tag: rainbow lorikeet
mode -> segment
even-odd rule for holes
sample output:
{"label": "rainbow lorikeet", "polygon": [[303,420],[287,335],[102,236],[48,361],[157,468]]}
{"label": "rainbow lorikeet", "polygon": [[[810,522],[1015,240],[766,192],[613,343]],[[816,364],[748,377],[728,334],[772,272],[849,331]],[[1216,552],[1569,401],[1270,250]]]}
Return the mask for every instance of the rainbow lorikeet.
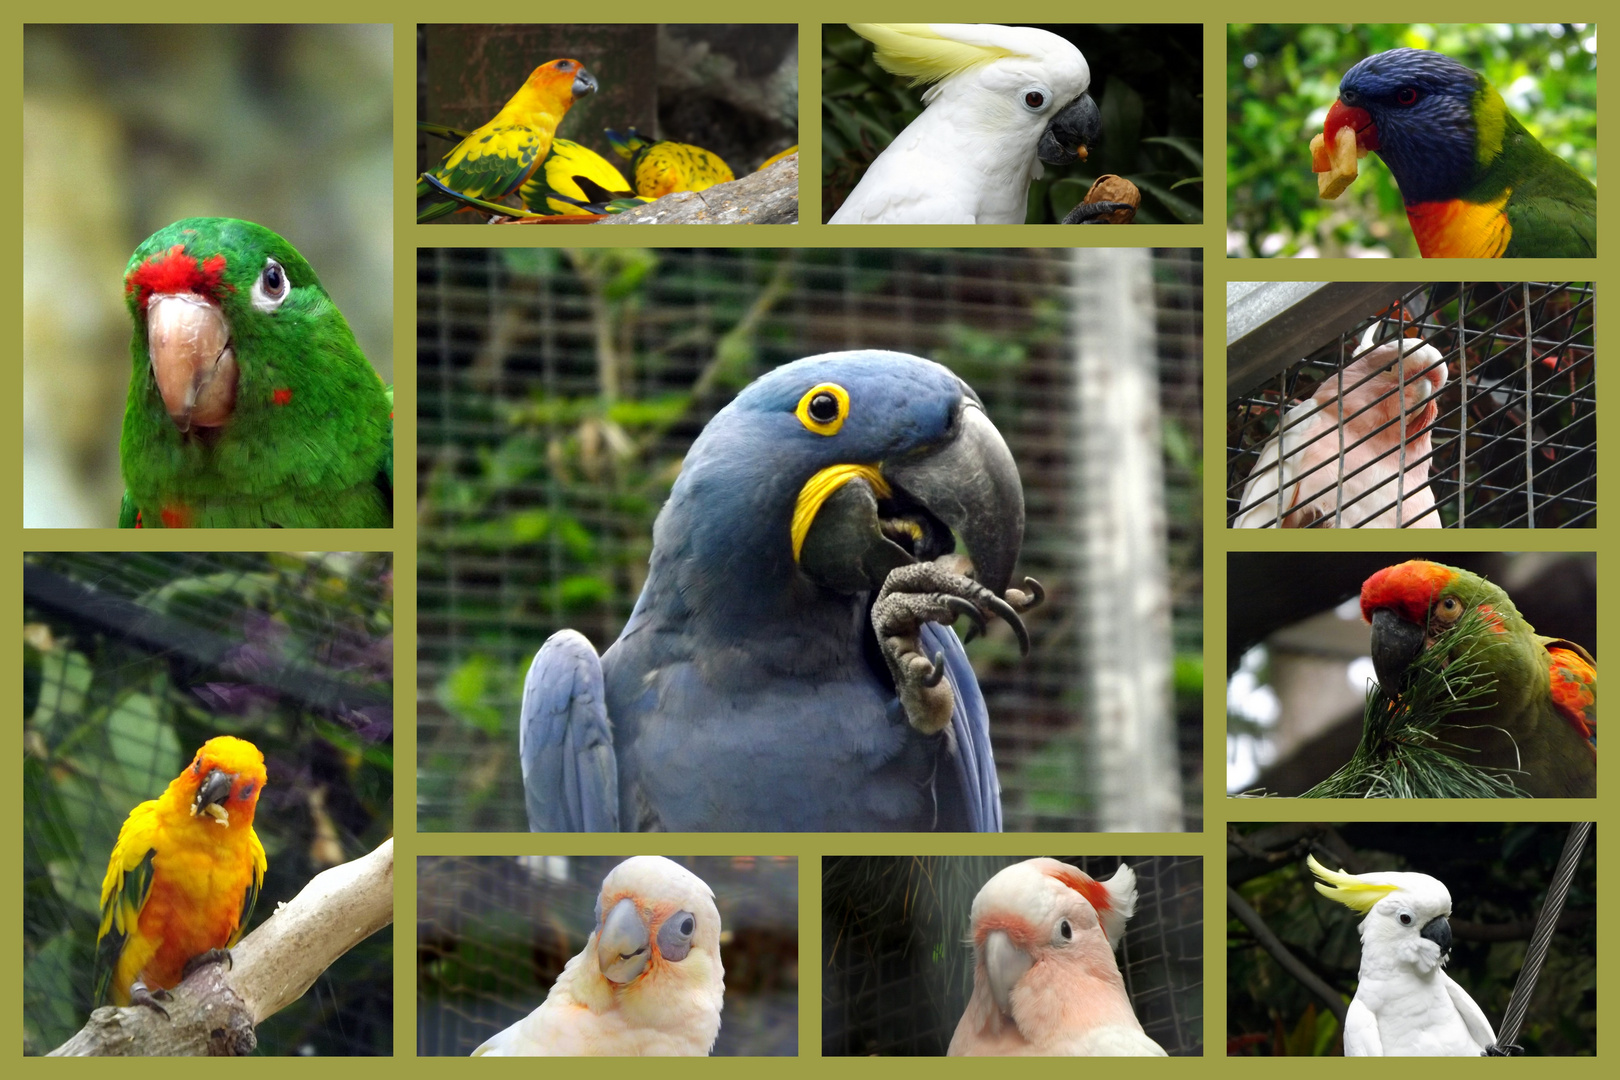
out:
{"label": "rainbow lorikeet", "polygon": [[360,350],[345,320],[304,258],[284,238],[258,224],[232,219],[191,217],[159,230],[135,250],[125,274],[126,299],[133,321],[133,368],[120,446],[125,489],[120,527],[388,527],[392,522],[392,395]]}
{"label": "rainbow lorikeet", "polygon": [[1460,624],[1468,611],[1480,612],[1475,635],[1483,635],[1483,647],[1469,651],[1481,666],[1472,681],[1492,684],[1476,705],[1448,716],[1441,734],[1447,744],[1461,749],[1459,757],[1484,769],[1508,771],[1517,786],[1533,797],[1595,797],[1596,662],[1585,649],[1569,641],[1537,635],[1502,589],[1472,572],[1417,559],[1378,571],[1362,585],[1361,611],[1371,626],[1371,655],[1381,687],[1399,694],[1411,665],[1428,650],[1439,648],[1455,659],[1471,643]]}
{"label": "rainbow lorikeet", "polygon": [[636,128],[631,127],[622,133],[609,129],[605,131],[606,138],[617,154],[630,163],[636,195],[654,199],[676,192],[700,191],[735,179],[731,169],[717,154],[694,145],[665,141],[650,141],[640,135]]}
{"label": "rainbow lorikeet", "polygon": [[[1315,143],[1315,172],[1328,173],[1326,160],[1344,129],[1345,150],[1352,141],[1356,152],[1377,151],[1398,184],[1420,252],[1426,257],[1590,257],[1596,255],[1596,191],[1592,182],[1540,144],[1509,111],[1499,93],[1479,74],[1440,53],[1400,47],[1371,56],[1354,65],[1341,81],[1339,98],[1328,112],[1320,151]],[[1355,161],[1347,159],[1343,172],[1353,178]]]}
{"label": "rainbow lorikeet", "polygon": [[95,1002],[123,1006],[134,1002],[158,1008],[154,994],[177,986],[196,961],[209,959],[238,942],[255,906],[267,867],[266,853],[253,828],[256,803],[267,779],[263,755],[252,743],[230,736],[210,738],[160,797],[136,805],[121,827],[102,886],[95,980]]}
{"label": "rainbow lorikeet", "polygon": [[[451,191],[474,198],[495,201],[514,193],[527,182],[550,153],[556,130],[574,102],[598,89],[597,80],[575,59],[556,59],[538,67],[494,118],[470,133],[447,154],[441,164],[427,174]],[[448,198],[424,205],[417,215],[417,222],[433,221],[467,205]],[[418,178],[415,194],[419,200],[441,194],[424,179]]]}

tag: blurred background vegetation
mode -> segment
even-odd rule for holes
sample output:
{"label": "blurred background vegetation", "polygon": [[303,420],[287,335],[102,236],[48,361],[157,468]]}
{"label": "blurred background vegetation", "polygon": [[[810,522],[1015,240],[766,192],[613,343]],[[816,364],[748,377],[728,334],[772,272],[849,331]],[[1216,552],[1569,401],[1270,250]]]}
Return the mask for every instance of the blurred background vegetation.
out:
{"label": "blurred background vegetation", "polygon": [[[595,906],[604,878],[624,857],[615,856],[427,857],[417,860],[417,1054],[466,1056],[485,1040],[529,1014],[542,1003],[568,960],[583,951],[596,920]],[[710,886],[721,918],[725,995],[720,1033],[712,1052],[716,1056],[792,1056],[798,1052],[798,859],[791,856],[738,856],[673,857]]]}
{"label": "blurred background vegetation", "polygon": [[[325,868],[365,855],[392,834],[392,556],[387,553],[298,554],[56,553],[24,555],[23,971],[24,1053],[37,1055],[57,1047],[85,1023],[90,1013],[101,884],[119,827],[136,804],[159,796],[209,737],[230,733],[252,741],[265,755],[268,778],[254,821],[270,865],[249,928],[262,922]],[[283,1055],[385,1055],[393,1053],[393,934],[390,926],[345,953],[299,1000],[258,1027],[260,1053]]]}
{"label": "blurred background vegetation", "polygon": [[131,365],[131,327],[121,281],[132,251],[151,233],[186,216],[219,216],[253,220],[281,234],[308,259],[384,380],[392,383],[393,252],[391,192],[393,31],[388,25],[28,25],[23,31],[23,339],[24,525],[31,527],[108,527],[115,526],[122,492],[117,450]]}
{"label": "blurred background vegetation", "polygon": [[[1045,165],[1043,178],[1030,185],[1028,223],[1057,223],[1081,201],[1097,176],[1111,173],[1130,179],[1143,193],[1137,223],[1197,223],[1203,221],[1203,24],[1113,25],[1037,25],[1072,42],[1084,55],[1091,72],[1090,93],[1101,111],[1104,137],[1087,159],[1061,167]],[[882,70],[873,58],[873,46],[844,25],[825,25],[822,40],[822,143],[823,221],[831,217],[873,161],[922,110],[922,88]]]}
{"label": "blurred background vegetation", "polygon": [[[1317,893],[1304,860],[1309,852],[1328,868],[1357,874],[1384,871],[1422,872],[1440,880],[1451,894],[1454,943],[1446,971],[1478,1003],[1495,1030],[1499,1029],[1570,826],[1562,823],[1389,823],[1330,824],[1232,824],[1228,831],[1227,884],[1306,967],[1350,1001],[1357,984],[1361,950],[1357,930],[1361,915]],[[1229,1056],[1340,1056],[1343,1052],[1341,1026],[1332,1011],[1261,946],[1252,929],[1234,916],[1227,921],[1227,1052]],[[1584,848],[1518,1041],[1530,1057],[1594,1055],[1597,1047],[1597,840],[1594,832]]]}
{"label": "blurred background vegetation", "polygon": [[1400,46],[1435,50],[1483,74],[1533,136],[1591,180],[1597,182],[1597,95],[1596,28],[1587,24],[1227,24],[1227,142],[1228,256],[1419,257],[1396,184],[1375,153],[1361,160],[1359,178],[1335,201],[1320,200],[1310,164],[1309,140],[1321,130],[1344,73],[1365,57]]}
{"label": "blurred background vegetation", "polygon": [[[616,639],[644,583],[654,521],[690,444],[707,421],[755,376],[782,363],[839,348],[889,348],[929,357],[952,368],[977,390],[1020,465],[1028,515],[1020,569],[1045,583],[1049,603],[1028,621],[1034,649],[1024,660],[1004,625],[967,646],[988,704],[1008,828],[1078,828],[1095,819],[1085,756],[1087,704],[1076,685],[1076,516],[1086,500],[1108,496],[1083,484],[1074,421],[1073,275],[1079,253],[1060,250],[628,249],[422,250],[418,254],[418,826],[426,831],[525,830],[517,725],[522,680],[537,649],[556,629],[574,627],[602,651]],[[1188,828],[1194,828],[1202,806],[1201,264],[1196,250],[1155,252],[1152,266],[1175,662],[1175,717]]]}

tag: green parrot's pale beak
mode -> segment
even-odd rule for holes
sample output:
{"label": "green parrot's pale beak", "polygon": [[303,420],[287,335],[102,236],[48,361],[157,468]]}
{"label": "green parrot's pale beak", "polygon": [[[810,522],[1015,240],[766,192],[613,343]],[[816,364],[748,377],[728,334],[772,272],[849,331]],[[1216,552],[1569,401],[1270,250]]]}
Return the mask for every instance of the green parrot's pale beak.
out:
{"label": "green parrot's pale beak", "polygon": [[147,308],[148,346],[152,372],[167,411],[179,431],[187,434],[194,428],[218,428],[230,420],[234,407],[239,373],[228,325],[219,306],[193,293],[152,295]]}
{"label": "green parrot's pale beak", "polygon": [[627,897],[619,901],[604,919],[596,946],[598,965],[604,977],[617,984],[626,984],[637,978],[646,968],[650,959],[650,939],[648,929],[634,901]]}

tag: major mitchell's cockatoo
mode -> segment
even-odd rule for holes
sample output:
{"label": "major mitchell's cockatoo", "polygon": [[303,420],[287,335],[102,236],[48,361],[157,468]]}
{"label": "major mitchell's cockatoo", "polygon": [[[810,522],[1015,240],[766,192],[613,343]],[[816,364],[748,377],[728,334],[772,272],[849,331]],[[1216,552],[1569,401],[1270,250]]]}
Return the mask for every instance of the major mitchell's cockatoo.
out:
{"label": "major mitchell's cockatoo", "polygon": [[662,856],[637,856],[620,863],[605,878],[596,904],[596,925],[581,953],[569,960],[544,1002],[528,1016],[482,1043],[471,1056],[704,1056],[711,1051],[719,1030],[724,986],[719,946],[720,918],[710,888],[692,872]]}
{"label": "major mitchell's cockatoo", "polygon": [[[1339,373],[1322,380],[1313,395],[1284,412],[1280,431],[1264,445],[1251,471],[1233,528],[1278,527],[1308,527],[1318,522],[1331,526],[1342,504],[1341,527],[1442,527],[1429,481],[1433,425],[1439,411],[1436,397],[1448,380],[1447,369],[1437,348],[1401,337],[1372,349],[1377,323],[1362,336],[1357,357]],[[1405,436],[1405,469],[1402,473],[1402,432]],[[1280,456],[1282,495],[1278,498]],[[1341,426],[1343,474],[1340,478]]]}
{"label": "major mitchell's cockatoo", "polygon": [[925,108],[872,163],[829,222],[833,223],[1024,224],[1030,183],[1043,174],[1042,161],[1062,165],[1085,156],[1101,135],[1101,113],[1087,92],[1091,75],[1085,57],[1068,41],[1045,30],[989,24],[850,24],[852,29],[875,44],[875,61],[888,72],[911,78],[913,85],[931,84],[923,96]]}
{"label": "major mitchell's cockatoo", "polygon": [[1429,875],[1407,872],[1380,872],[1355,875],[1330,870],[1308,855],[1307,866],[1319,880],[1315,887],[1321,894],[1366,915],[1358,927],[1362,948],[1358,987],[1344,1024],[1345,1056],[1479,1056],[1496,1041],[1493,1028],[1478,1004],[1442,970],[1453,942],[1450,926],[1451,898],[1444,884]]}
{"label": "major mitchell's cockatoo", "polygon": [[970,911],[975,964],[973,993],[948,1050],[950,1056],[1165,1056],[1165,1051],[1145,1034],[1134,1012],[1113,954],[1137,900],[1135,873],[1123,863],[1110,879],[1100,883],[1068,863],[1038,857],[1009,867],[992,877],[977,894]]}

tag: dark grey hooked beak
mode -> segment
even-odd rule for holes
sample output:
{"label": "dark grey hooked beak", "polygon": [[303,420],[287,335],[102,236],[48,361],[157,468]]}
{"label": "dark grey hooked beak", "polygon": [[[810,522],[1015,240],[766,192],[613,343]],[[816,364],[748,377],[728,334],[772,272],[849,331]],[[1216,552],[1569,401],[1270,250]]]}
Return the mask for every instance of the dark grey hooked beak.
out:
{"label": "dark grey hooked beak", "polygon": [[1371,653],[1379,683],[1387,692],[1396,693],[1401,689],[1407,669],[1423,651],[1426,633],[1422,626],[1408,621],[1389,609],[1383,608],[1375,611],[1372,616]]}
{"label": "dark grey hooked beak", "polygon": [[1065,165],[1078,159],[1085,160],[1090,150],[1100,143],[1102,128],[1100,112],[1094,100],[1086,93],[1082,93],[1054,116],[1043,133],[1038,146],[1038,155],[1041,161],[1055,165]]}

